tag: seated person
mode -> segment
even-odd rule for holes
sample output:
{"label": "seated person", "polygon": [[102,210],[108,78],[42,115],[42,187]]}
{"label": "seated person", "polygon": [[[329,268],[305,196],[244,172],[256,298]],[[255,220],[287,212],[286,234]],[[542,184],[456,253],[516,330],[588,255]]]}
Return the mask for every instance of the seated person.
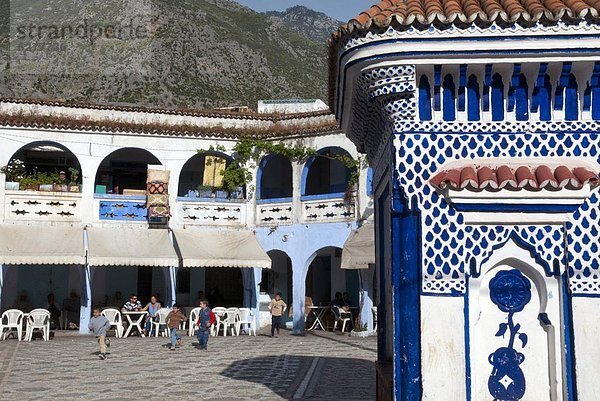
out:
{"label": "seated person", "polygon": [[127,312],[140,311],[142,310],[142,306],[136,295],[132,293],[128,302],[126,302],[122,308],[122,312]]}
{"label": "seated person", "polygon": [[142,311],[147,311],[148,314],[145,320],[144,330],[144,334],[148,334],[151,330],[151,325],[152,321],[157,321],[158,318],[157,313],[161,306],[161,305],[158,301],[157,295],[152,295],[150,301],[147,305],[142,308]]}
{"label": "seated person", "polygon": [[338,291],[337,293],[336,291],[334,298],[331,302],[330,306],[334,307],[339,306],[343,306],[342,293]]}
{"label": "seated person", "polygon": [[50,313],[50,328],[53,330],[61,330],[60,324],[60,320],[61,312],[55,303],[55,297],[53,293],[49,293],[47,297],[48,303],[47,309]]}
{"label": "seated person", "polygon": [[123,305],[122,294],[120,291],[116,291],[111,300],[108,302],[109,306],[110,306],[119,307],[117,306]]}
{"label": "seated person", "polygon": [[352,307],[352,303],[350,299],[349,298],[349,294],[348,292],[344,292],[342,296],[342,305],[348,309],[348,310]]}
{"label": "seated person", "polygon": [[14,309],[16,309],[20,310],[25,313],[29,312],[33,309],[32,305],[29,300],[26,292],[22,291],[18,299],[13,306]]}
{"label": "seated person", "polygon": [[81,300],[77,293],[74,291],[72,291],[69,298],[63,301],[63,309],[67,316],[67,327],[64,329],[78,329],[79,320],[80,316]]}

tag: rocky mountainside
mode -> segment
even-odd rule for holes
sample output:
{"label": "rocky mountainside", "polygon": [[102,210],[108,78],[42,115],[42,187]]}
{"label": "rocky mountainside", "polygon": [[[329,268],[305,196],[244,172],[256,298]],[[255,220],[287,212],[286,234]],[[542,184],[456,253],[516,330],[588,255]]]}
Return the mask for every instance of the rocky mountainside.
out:
{"label": "rocky mountainside", "polygon": [[108,104],[133,104],[157,107],[210,108],[238,105],[248,105],[254,108],[259,99],[282,98],[326,98],[326,31],[331,32],[333,24],[330,18],[302,7],[296,7],[278,15],[257,13],[230,0],[21,0],[10,2],[8,28],[5,19],[0,19],[0,96]]}
{"label": "rocky mountainside", "polygon": [[266,13],[267,15],[281,20],[282,22],[293,30],[316,42],[326,42],[334,31],[343,23],[323,13],[318,12],[303,6],[294,6],[282,12],[272,11]]}

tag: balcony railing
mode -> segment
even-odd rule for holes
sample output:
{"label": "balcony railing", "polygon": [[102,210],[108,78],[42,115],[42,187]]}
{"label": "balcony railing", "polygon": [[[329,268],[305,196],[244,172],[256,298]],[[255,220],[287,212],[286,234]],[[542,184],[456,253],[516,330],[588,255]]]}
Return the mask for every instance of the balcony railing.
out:
{"label": "balcony railing", "polygon": [[349,200],[344,199],[344,193],[338,193],[334,194],[312,195],[302,197],[302,218],[305,223],[321,223],[351,221],[355,219],[355,201],[353,198]]}
{"label": "balcony railing", "polygon": [[199,198],[178,197],[177,202],[179,224],[192,225],[234,226],[242,225],[246,223],[247,206],[246,200],[241,199]]}
{"label": "balcony railing", "polygon": [[292,224],[293,222],[293,217],[292,198],[279,198],[275,199],[259,200],[258,199],[257,204],[256,225],[261,226],[270,226]]}
{"label": "balcony railing", "polygon": [[118,221],[120,222],[127,221],[140,223],[147,222],[147,216],[146,197],[137,195],[122,195],[100,194],[95,194],[94,197],[98,213],[97,217],[99,221]]}
{"label": "balcony railing", "polygon": [[81,221],[81,193],[59,192],[25,191],[15,191],[7,190],[5,193],[5,221],[35,221],[58,222],[74,222]]}

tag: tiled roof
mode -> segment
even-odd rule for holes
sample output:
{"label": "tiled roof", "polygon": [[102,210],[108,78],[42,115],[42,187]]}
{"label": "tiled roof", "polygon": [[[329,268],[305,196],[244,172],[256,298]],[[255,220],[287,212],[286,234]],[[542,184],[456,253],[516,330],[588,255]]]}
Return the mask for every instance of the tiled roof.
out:
{"label": "tiled roof", "polygon": [[99,104],[80,102],[72,102],[57,100],[47,100],[12,98],[4,98],[0,97],[0,103],[12,103],[16,104],[61,107],[72,109],[109,110],[120,111],[134,113],[148,113],[169,115],[182,116],[214,118],[223,118],[245,120],[256,120],[274,122],[304,118],[323,116],[331,114],[330,110],[323,110],[311,112],[282,114],[273,114],[250,112],[239,112],[227,110],[211,109],[180,109],[158,108],[133,105]]}
{"label": "tiled roof", "polygon": [[75,130],[95,132],[130,133],[157,135],[226,138],[276,138],[333,133],[339,131],[339,127],[333,115],[328,111],[288,114],[226,113],[220,112],[184,111],[139,108],[137,107],[90,105],[55,102],[43,102],[9,99],[0,99],[0,127],[22,127],[40,129],[65,130]]}
{"label": "tiled roof", "polygon": [[589,18],[598,18],[600,14],[600,2],[592,0],[448,0],[383,0],[348,22],[344,29],[351,31],[357,29],[368,29],[372,26],[379,28],[386,28],[390,26],[430,25],[435,23],[448,24],[494,23],[520,23],[529,24],[537,22],[552,23],[562,20],[577,20]]}
{"label": "tiled roof", "polygon": [[429,182],[433,186],[439,189],[448,188],[455,189],[492,190],[506,189],[515,190],[536,190],[543,189],[554,190],[566,188],[571,189],[580,189],[588,183],[593,187],[600,184],[598,173],[592,171],[586,167],[568,167],[564,165],[553,167],[547,165],[529,166],[516,166],[503,165],[495,167],[479,166],[475,167],[471,165],[445,170],[435,175]]}

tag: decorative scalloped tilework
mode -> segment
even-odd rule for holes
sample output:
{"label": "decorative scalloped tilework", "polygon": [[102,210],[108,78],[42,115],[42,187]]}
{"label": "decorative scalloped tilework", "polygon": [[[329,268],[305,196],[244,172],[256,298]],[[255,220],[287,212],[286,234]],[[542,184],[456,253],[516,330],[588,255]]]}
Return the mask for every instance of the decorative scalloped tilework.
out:
{"label": "decorative scalloped tilework", "polygon": [[[465,274],[473,263],[476,270],[497,246],[503,244],[513,232],[522,242],[530,244],[538,257],[551,271],[556,264],[564,267],[564,236],[561,226],[466,226],[460,213],[451,208],[426,182],[443,164],[450,160],[494,157],[593,157],[598,161],[600,137],[597,133],[582,133],[568,134],[559,132],[551,134],[518,133],[514,134],[482,133],[472,134],[397,134],[394,141],[398,154],[396,162],[401,187],[412,205],[417,205],[422,213],[423,272],[423,291],[428,293],[459,294],[465,292]],[[594,194],[572,217],[568,227],[569,271],[571,289],[577,293],[600,293],[600,286],[597,279],[600,273],[598,241],[600,229],[600,204],[597,189]]]}

